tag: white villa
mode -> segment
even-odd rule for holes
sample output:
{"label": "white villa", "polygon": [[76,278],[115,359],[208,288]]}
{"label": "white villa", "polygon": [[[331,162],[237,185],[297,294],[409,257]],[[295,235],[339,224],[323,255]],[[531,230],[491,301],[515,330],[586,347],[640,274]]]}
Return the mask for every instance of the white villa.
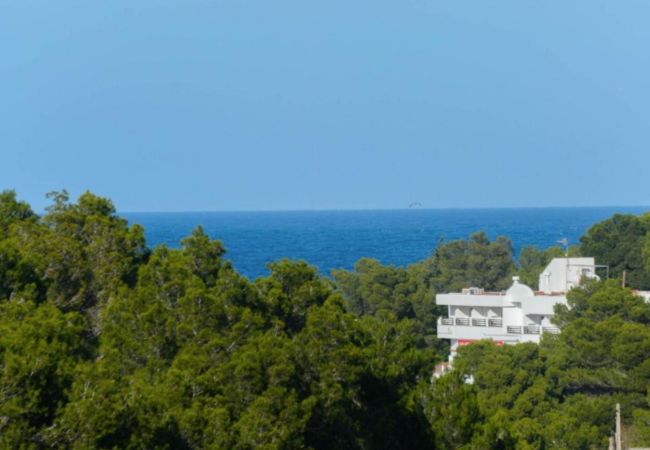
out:
{"label": "white villa", "polygon": [[449,361],[452,361],[459,346],[466,345],[476,340],[489,339],[500,345],[524,342],[539,342],[542,333],[559,333],[559,328],[552,323],[555,305],[559,303],[566,304],[566,293],[574,287],[578,286],[582,277],[597,278],[595,260],[589,256],[579,258],[554,258],[539,276],[539,290],[535,291],[520,282],[518,277],[513,277],[513,284],[506,292],[486,292],[482,289],[473,287],[465,289],[460,293],[437,294],[436,304],[448,306],[448,316],[439,318],[437,326],[438,338],[451,340],[451,350]]}

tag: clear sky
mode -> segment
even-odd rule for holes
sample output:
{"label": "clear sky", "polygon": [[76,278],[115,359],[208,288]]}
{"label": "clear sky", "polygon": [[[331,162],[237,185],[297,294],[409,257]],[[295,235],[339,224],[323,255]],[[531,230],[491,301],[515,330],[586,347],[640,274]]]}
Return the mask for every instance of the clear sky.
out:
{"label": "clear sky", "polygon": [[644,0],[609,1],[439,0],[370,1],[244,0],[220,1],[64,1],[0,0],[0,188],[14,188],[39,211],[46,205],[44,193],[65,187],[75,196],[87,189],[112,198],[121,211],[383,208],[403,208],[416,201],[427,207],[650,205],[650,1]]}

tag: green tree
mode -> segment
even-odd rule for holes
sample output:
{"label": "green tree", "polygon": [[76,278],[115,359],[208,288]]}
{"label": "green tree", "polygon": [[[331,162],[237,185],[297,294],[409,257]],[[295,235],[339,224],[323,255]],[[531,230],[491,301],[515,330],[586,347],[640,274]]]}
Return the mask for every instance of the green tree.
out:
{"label": "green tree", "polygon": [[261,294],[265,299],[272,315],[282,321],[287,330],[292,333],[298,333],[305,325],[309,308],[323,304],[333,293],[329,286],[324,283],[317,273],[315,269],[304,262],[292,262],[287,259],[269,264],[270,273],[269,277],[258,280],[256,284]]}
{"label": "green tree", "polygon": [[650,289],[650,272],[646,268],[643,251],[644,245],[647,241],[646,235],[650,229],[650,216],[646,215],[642,216],[616,214],[609,219],[593,225],[581,239],[580,250],[581,254],[595,257],[598,264],[608,265],[610,276],[620,279],[625,271],[627,285],[637,289]]}
{"label": "green tree", "polygon": [[470,444],[484,419],[479,408],[474,387],[466,382],[464,375],[459,371],[453,371],[452,373],[442,378],[436,382],[422,394],[421,403],[434,435],[436,448],[470,448]]}
{"label": "green tree", "polygon": [[27,221],[33,222],[37,220],[37,217],[28,204],[22,201],[17,200],[16,192],[12,190],[6,190],[1,192],[0,193],[0,237],[5,237],[9,234],[9,230],[12,224]]}
{"label": "green tree", "polygon": [[353,272],[342,270],[333,271],[333,276],[344,295],[349,310],[359,315],[373,315],[380,311],[391,311],[399,318],[415,318],[413,299],[417,286],[410,277],[407,269],[391,266],[384,266],[376,260],[362,257],[356,264]]}
{"label": "green tree", "polygon": [[31,301],[8,301],[0,303],[0,448],[42,448],[45,440],[44,431],[51,426],[60,408],[67,400],[67,391],[73,381],[76,364],[90,356],[91,349],[84,333],[85,325],[83,317],[76,313],[63,313],[51,303],[37,304]]}
{"label": "green tree", "polygon": [[[522,248],[518,260],[518,274],[522,283],[536,290],[539,283],[539,276],[553,258],[558,258],[565,257],[565,251],[560,247],[552,247],[542,250],[534,246],[527,246]],[[569,254],[574,257],[576,250],[572,250]]]}
{"label": "green tree", "polygon": [[512,283],[510,278],[515,270],[511,241],[504,237],[499,237],[491,243],[485,233],[481,232],[471,235],[468,240],[459,240],[440,244],[436,250],[434,257],[436,272],[434,283],[437,292],[454,292],[466,287],[474,286],[483,288],[487,290],[504,290]]}
{"label": "green tree", "polygon": [[[6,213],[0,221],[4,223],[12,223],[0,244],[0,293],[7,298],[25,293],[38,301],[51,301],[64,311],[83,311],[94,317],[98,316],[99,308],[123,285],[133,286],[138,266],[146,260],[149,252],[145,245],[143,228],[136,226],[129,227],[126,221],[115,214],[115,209],[110,201],[87,192],[80,196],[77,203],[69,203],[67,193],[63,191],[50,196],[55,202],[48,209],[47,214],[37,221],[23,204],[0,208]],[[11,194],[4,195],[4,205],[11,205]],[[92,320],[95,333],[99,333],[99,322]],[[15,217],[25,217],[25,219],[16,221]]]}

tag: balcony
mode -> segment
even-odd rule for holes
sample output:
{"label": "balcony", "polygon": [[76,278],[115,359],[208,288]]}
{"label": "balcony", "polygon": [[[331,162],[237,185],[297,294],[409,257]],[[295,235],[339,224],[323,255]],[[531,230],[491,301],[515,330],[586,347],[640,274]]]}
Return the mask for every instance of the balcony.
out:
{"label": "balcony", "polygon": [[492,318],[488,319],[482,318],[461,318],[459,317],[455,318],[453,317],[445,318],[442,317],[438,319],[439,325],[446,326],[467,326],[478,327],[503,328],[503,318]]}
{"label": "balcony", "polygon": [[503,327],[503,318],[492,318],[488,319],[484,318],[479,318],[449,317],[448,318],[440,317],[438,320],[438,326],[449,326],[478,327],[501,328]]}
{"label": "balcony", "polygon": [[501,318],[490,318],[492,319],[488,319],[488,327],[500,328],[503,326],[503,322]]}
{"label": "balcony", "polygon": [[523,327],[524,334],[527,334],[536,335],[540,333],[540,326],[538,325],[528,325]]}
{"label": "balcony", "polygon": [[546,326],[542,327],[538,325],[528,325],[524,326],[507,326],[507,334],[520,334],[533,335],[538,335],[543,332],[544,333],[559,334],[560,329],[556,327],[548,327]]}
{"label": "balcony", "polygon": [[[481,339],[487,336],[512,335],[527,336],[538,336],[542,334],[559,334],[560,330],[557,326],[551,326],[534,324],[524,325],[510,325],[504,324],[503,318],[494,318],[438,317],[438,333],[440,337],[444,337],[462,339]],[[538,337],[533,339],[537,341]]]}
{"label": "balcony", "polygon": [[560,333],[560,329],[558,327],[552,326],[544,326],[542,327],[542,331],[543,333],[554,334],[558,334]]}

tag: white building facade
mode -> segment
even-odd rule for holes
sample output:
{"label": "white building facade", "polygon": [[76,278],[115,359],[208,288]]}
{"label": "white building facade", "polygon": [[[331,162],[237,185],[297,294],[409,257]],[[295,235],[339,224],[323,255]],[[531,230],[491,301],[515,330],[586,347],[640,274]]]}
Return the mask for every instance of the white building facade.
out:
{"label": "white building facade", "polygon": [[447,317],[438,318],[437,334],[440,339],[449,339],[451,346],[450,361],[452,361],[459,347],[483,339],[492,340],[499,345],[514,344],[521,342],[539,342],[542,334],[547,333],[557,334],[561,330],[552,323],[555,304],[567,304],[566,292],[580,283],[582,277],[597,278],[594,258],[554,258],[539,276],[539,289],[536,293],[529,287],[520,283],[518,277],[513,277],[513,285],[506,292],[486,292],[478,288],[466,288],[460,293],[438,294],[436,298],[436,304],[447,306],[448,310]]}

